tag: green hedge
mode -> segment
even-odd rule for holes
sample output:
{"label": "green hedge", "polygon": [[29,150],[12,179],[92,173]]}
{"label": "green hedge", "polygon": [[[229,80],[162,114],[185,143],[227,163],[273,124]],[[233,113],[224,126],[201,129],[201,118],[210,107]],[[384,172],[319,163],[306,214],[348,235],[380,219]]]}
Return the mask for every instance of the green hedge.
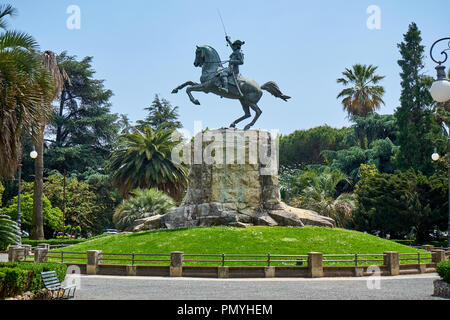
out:
{"label": "green hedge", "polygon": [[36,240],[22,239],[22,244],[30,245],[33,247],[37,246],[39,244],[44,243],[52,245],[71,244],[76,244],[81,243],[86,241],[88,239],[54,239],[40,240]]}
{"label": "green hedge", "polygon": [[[45,263],[23,262],[0,262],[0,273],[5,273],[4,269],[5,270],[14,269],[20,270],[27,274],[27,278],[25,280],[17,276],[21,283],[19,287],[22,291],[30,291],[35,292],[40,290],[44,288],[42,278],[40,273],[46,271],[56,271],[58,278],[60,282],[64,281],[66,274],[67,267],[65,264],[55,263]],[[10,280],[6,281],[9,287]],[[4,282],[2,280],[2,287]]]}
{"label": "green hedge", "polygon": [[32,272],[30,271],[19,268],[15,268],[5,267],[0,269],[0,298],[8,297],[12,297],[22,293],[26,289],[29,284],[29,274]]}
{"label": "green hedge", "polygon": [[450,283],[450,259],[446,259],[448,260],[438,263],[437,268],[436,270],[439,275],[445,282]]}

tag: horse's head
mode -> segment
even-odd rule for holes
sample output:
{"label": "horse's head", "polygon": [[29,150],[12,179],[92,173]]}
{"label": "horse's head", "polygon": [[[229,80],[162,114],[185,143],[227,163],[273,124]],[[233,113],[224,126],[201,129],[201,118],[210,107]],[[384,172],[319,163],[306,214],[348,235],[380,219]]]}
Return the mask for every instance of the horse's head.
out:
{"label": "horse's head", "polygon": [[205,61],[205,54],[204,47],[201,47],[197,46],[196,51],[194,65],[196,67],[202,67]]}
{"label": "horse's head", "polygon": [[195,67],[203,67],[206,63],[206,67],[212,69],[220,67],[222,67],[221,61],[219,56],[216,50],[213,48],[209,46],[205,45],[206,46],[197,46],[196,50],[196,54],[194,64]]}

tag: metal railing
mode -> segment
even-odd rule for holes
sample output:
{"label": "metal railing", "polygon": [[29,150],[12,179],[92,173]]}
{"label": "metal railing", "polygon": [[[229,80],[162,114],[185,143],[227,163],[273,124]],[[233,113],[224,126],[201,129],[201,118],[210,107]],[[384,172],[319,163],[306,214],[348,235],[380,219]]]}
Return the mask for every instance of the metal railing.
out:
{"label": "metal railing", "polygon": [[[432,253],[430,252],[420,252],[416,253],[399,253],[399,261],[417,261],[418,264],[425,263],[430,263],[432,259]],[[402,258],[402,256],[407,256],[412,258]],[[427,257],[421,257],[423,256],[429,256]]]}
{"label": "metal railing", "polygon": [[[367,262],[379,262],[383,262],[379,264],[382,265],[384,262],[384,254],[354,254],[323,254],[323,264],[329,263],[333,264],[340,263],[344,263],[348,264],[352,263],[353,266],[358,266]],[[334,259],[336,258],[345,258],[343,259]],[[380,259],[377,257],[383,257]],[[332,259],[326,259],[330,257]]]}
{"label": "metal railing", "polygon": [[[227,254],[223,253],[221,254],[184,254],[184,257],[200,257],[200,259],[184,259],[183,262],[197,262],[218,263],[223,267],[230,263],[252,263],[263,264],[267,266],[270,266],[274,264],[289,265],[294,264],[298,266],[303,266],[304,262],[306,264],[308,259],[308,255],[295,255],[265,254]],[[219,259],[204,259],[207,257],[217,258]],[[291,259],[279,259],[281,258],[293,258]],[[262,258],[260,259],[250,259],[252,258]],[[248,258],[246,259],[237,259],[239,258]]]}
{"label": "metal railing", "polygon": [[[100,261],[127,261],[131,262],[132,267],[133,266],[138,262],[157,262],[155,261],[162,262],[170,262],[170,254],[153,254],[131,253],[102,253],[101,258],[100,256]],[[145,257],[143,256],[158,257],[167,257],[169,258],[161,259],[141,259],[138,257]],[[105,258],[105,256],[115,256],[113,257],[122,256],[120,257],[127,256],[131,256],[128,258]]]}

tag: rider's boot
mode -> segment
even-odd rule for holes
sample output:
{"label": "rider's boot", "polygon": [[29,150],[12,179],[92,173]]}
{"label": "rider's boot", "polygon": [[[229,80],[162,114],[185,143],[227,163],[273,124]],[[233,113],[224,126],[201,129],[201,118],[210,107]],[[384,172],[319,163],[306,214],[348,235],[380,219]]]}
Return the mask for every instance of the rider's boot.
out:
{"label": "rider's boot", "polygon": [[229,91],[228,86],[228,82],[226,77],[222,77],[221,80],[221,90],[225,91],[227,94]]}

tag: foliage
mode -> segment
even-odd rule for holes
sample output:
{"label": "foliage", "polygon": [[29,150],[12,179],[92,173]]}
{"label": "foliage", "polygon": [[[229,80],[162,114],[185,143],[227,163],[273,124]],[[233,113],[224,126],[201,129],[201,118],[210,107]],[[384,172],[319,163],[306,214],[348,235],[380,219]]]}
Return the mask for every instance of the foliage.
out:
{"label": "foliage", "polygon": [[420,73],[424,68],[423,62],[424,56],[424,46],[420,44],[422,40],[420,31],[415,23],[411,23],[406,34],[404,36],[404,41],[397,45],[400,50],[401,58],[398,63],[402,70],[400,74],[402,80],[401,84],[402,88],[400,100],[401,104],[395,113],[399,129],[399,136],[398,136],[400,147],[399,153],[396,159],[399,169],[405,170],[409,168],[413,168],[421,171],[426,174],[430,174],[433,170],[433,165],[430,159],[434,147],[438,145],[440,150],[445,149],[445,145],[441,138],[442,135],[440,126],[436,123],[431,107],[433,100],[428,90],[434,80]]}
{"label": "foliage", "polygon": [[367,139],[367,145],[369,145],[376,140],[389,138],[394,144],[396,143],[398,134],[398,129],[396,119],[394,115],[388,114],[381,115],[375,112],[370,114],[365,117],[353,116],[351,117],[351,121],[354,122],[353,128],[358,139],[362,138],[359,135],[362,133]]}
{"label": "foliage", "polygon": [[2,267],[0,270],[0,299],[7,297],[13,297],[25,291],[27,284],[29,271],[18,268]]}
{"label": "foliage", "polygon": [[182,127],[181,122],[178,121],[178,107],[173,107],[168,100],[164,99],[160,99],[158,95],[156,95],[151,105],[145,108],[146,111],[148,111],[148,116],[143,120],[137,121],[137,128],[142,131],[149,125],[153,130],[164,129],[172,130],[174,129],[178,129]]}
{"label": "foliage", "polygon": [[442,279],[443,280],[448,283],[450,284],[450,260],[448,259],[445,261],[443,261],[437,264],[436,271]]}
{"label": "foliage", "polygon": [[320,214],[333,218],[336,222],[337,226],[342,227],[346,227],[348,223],[352,220],[352,215],[355,208],[355,200],[353,195],[349,193],[338,194],[338,185],[341,183],[349,183],[347,177],[341,172],[337,171],[333,171],[328,168],[322,172],[318,172],[313,170],[308,170],[301,173],[297,176],[293,185],[296,191],[300,195],[291,203],[300,207],[316,211]]}
{"label": "foliage", "polygon": [[172,140],[171,137],[173,131],[161,129],[154,131],[150,127],[146,127],[144,131],[136,129],[132,133],[123,135],[119,137],[120,141],[118,148],[112,152],[107,168],[112,172],[112,177],[114,185],[118,188],[122,197],[126,197],[131,190],[137,188],[148,188],[155,187],[167,193],[177,200],[184,195],[184,191],[187,184],[187,171],[185,167],[172,161],[171,156],[172,149],[178,144],[178,141]]}
{"label": "foliage", "polygon": [[31,271],[32,273],[30,277],[31,281],[28,282],[25,288],[26,291],[36,292],[44,288],[44,285],[42,279],[41,272],[50,271],[56,271],[57,277],[60,282],[63,282],[66,276],[67,267],[65,264],[48,262],[44,263],[40,263],[34,262],[35,263],[23,262],[0,262],[0,271],[4,268],[13,268],[22,270],[27,272]]}
{"label": "foliage", "polygon": [[90,168],[97,169],[103,167],[105,158],[109,153],[120,128],[117,115],[110,112],[111,105],[109,101],[113,94],[112,91],[104,88],[104,80],[98,80],[94,78],[95,72],[92,67],[92,57],[86,57],[80,60],[75,56],[71,56],[63,52],[56,57],[59,66],[65,70],[70,80],[65,82],[56,104],[53,108],[53,116],[48,128],[49,139],[47,139],[48,147],[46,151],[46,160],[48,169],[55,169],[61,172],[65,169],[69,169],[73,173],[77,172],[81,173]]}
{"label": "foliage", "polygon": [[[77,180],[76,178],[68,177],[66,181],[65,214],[65,223],[68,224],[81,227],[84,236],[90,233],[98,233],[102,231],[103,227],[103,216],[105,207],[99,203],[97,195],[91,190],[91,186],[86,183]],[[48,198],[52,204],[62,210],[64,198],[63,189],[63,176],[54,174],[47,177],[43,187],[44,193]],[[33,190],[33,183],[23,183],[23,191]]]}
{"label": "foliage", "polygon": [[0,52],[0,142],[0,177],[11,177],[15,173],[19,161],[21,141],[21,134],[27,133],[34,138],[38,137],[44,120],[50,116],[52,110],[47,106],[51,100],[53,91],[51,79],[48,72],[43,66],[37,51],[39,46],[32,36],[22,32],[7,30],[6,17],[16,16],[16,10],[9,5],[0,5]]}
{"label": "foliage", "polygon": [[[52,237],[55,231],[60,231],[62,228],[62,219],[63,217],[62,212],[58,207],[53,207],[49,199],[44,195],[43,198],[43,205],[42,209],[44,222],[44,232],[46,237]],[[21,193],[21,225],[23,230],[30,231],[32,227],[33,204],[34,200],[32,195],[28,193]],[[17,218],[18,206],[17,202],[18,198],[17,196],[11,201],[12,203],[7,207],[1,209],[1,213],[9,216],[12,220],[16,221]]]}
{"label": "foliage", "polygon": [[38,244],[45,243],[51,245],[60,245],[64,244],[64,245],[81,243],[88,240],[89,239],[84,239],[76,238],[78,239],[68,238],[63,239],[62,238],[56,239],[46,239],[45,241],[39,240],[34,240],[26,239],[22,238],[22,244],[31,245],[34,247],[38,245]]}
{"label": "foliage", "polygon": [[0,213],[0,250],[2,250],[6,249],[7,245],[17,243],[18,237],[20,236],[20,232],[15,221],[11,220],[10,216],[6,215],[7,214]]}
{"label": "foliage", "polygon": [[[346,68],[346,70],[342,73],[343,77],[338,79],[337,82],[347,87],[338,94],[337,99],[342,98],[343,108],[352,116],[366,117],[378,108],[385,102],[381,99],[384,94],[384,88],[377,84],[385,77],[374,74],[378,67],[370,65],[369,66],[358,64],[354,64],[351,69]],[[358,136],[360,140],[360,146],[363,150],[366,148],[365,139],[365,132],[363,128],[359,126],[356,128]]]}
{"label": "foliage", "polygon": [[326,160],[321,153],[324,150],[332,150],[334,151],[344,149],[355,144],[355,142],[348,139],[352,129],[348,128],[337,129],[326,126],[320,126],[306,130],[298,130],[288,135],[280,137],[279,144],[280,166],[285,166],[290,167],[297,166],[303,166],[311,164],[325,164]]}
{"label": "foliage", "polygon": [[445,230],[447,223],[448,204],[447,199],[447,178],[443,175],[435,175],[428,177],[410,170],[406,172],[397,172],[393,174],[379,174],[368,176],[361,180],[356,191],[358,199],[358,207],[355,214],[355,223],[357,230],[372,232],[380,231],[382,235],[390,234],[391,238],[403,239],[413,232],[416,236],[416,242],[422,243],[429,239],[436,229]]}
{"label": "foliage", "polygon": [[150,189],[136,189],[132,191],[133,196],[123,201],[117,208],[112,219],[119,230],[126,230],[132,226],[135,220],[159,214],[164,214],[170,212],[174,207],[174,201],[166,194],[154,188]]}
{"label": "foliage", "polygon": [[396,153],[397,153],[398,147],[393,144],[389,138],[382,140],[376,140],[371,144],[369,149],[364,150],[357,146],[352,147],[348,149],[336,151],[337,152],[327,151],[323,152],[324,156],[331,162],[330,168],[345,173],[349,178],[353,185],[356,185],[358,179],[360,164],[375,164],[378,170],[382,172],[389,173],[394,172],[395,168],[392,160]]}

